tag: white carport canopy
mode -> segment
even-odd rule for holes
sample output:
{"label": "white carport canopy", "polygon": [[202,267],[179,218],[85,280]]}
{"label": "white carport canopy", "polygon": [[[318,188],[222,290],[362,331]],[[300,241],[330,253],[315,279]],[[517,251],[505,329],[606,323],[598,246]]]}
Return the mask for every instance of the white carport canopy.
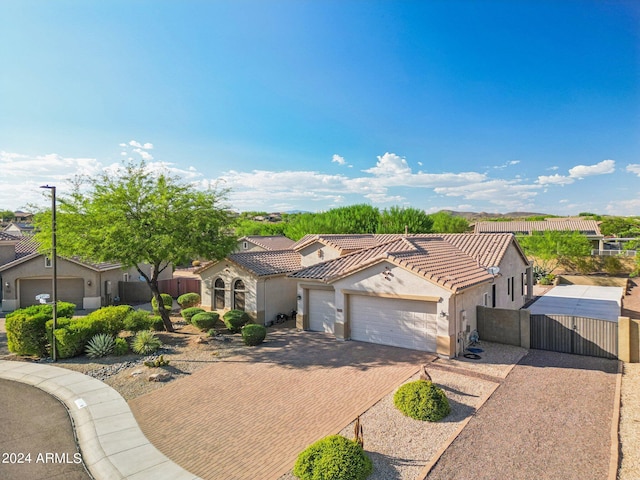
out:
{"label": "white carport canopy", "polygon": [[624,294],[622,287],[611,287],[580,285],[560,285],[551,289],[528,308],[531,314],[548,314],[569,315],[607,320],[617,322],[621,312],[622,298]]}

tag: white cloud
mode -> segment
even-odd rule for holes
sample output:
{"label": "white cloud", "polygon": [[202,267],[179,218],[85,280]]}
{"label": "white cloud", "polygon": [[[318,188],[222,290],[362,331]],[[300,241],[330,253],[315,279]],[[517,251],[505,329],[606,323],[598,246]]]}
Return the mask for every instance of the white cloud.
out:
{"label": "white cloud", "polygon": [[570,177],[564,176],[557,174],[549,176],[539,176],[536,183],[542,185],[566,185],[574,183],[574,179]]}
{"label": "white cloud", "polygon": [[147,150],[152,149],[154,148],[153,144],[149,143],[146,143],[142,145],[142,148]]}
{"label": "white cloud", "polygon": [[378,160],[376,166],[366,170],[364,172],[373,174],[377,176],[403,176],[411,173],[411,170],[405,158],[388,152],[383,155],[377,157]]}
{"label": "white cloud", "polygon": [[337,164],[342,166],[346,164],[346,160],[341,156],[337,154],[333,154],[331,162],[333,163],[337,163]]}
{"label": "white cloud", "polygon": [[135,148],[133,151],[138,154],[139,154],[142,159],[146,161],[150,161],[154,158],[151,154],[144,150],[140,148]]}
{"label": "white cloud", "polygon": [[583,179],[588,176],[607,174],[613,173],[615,170],[615,160],[604,160],[594,165],[578,165],[570,169],[569,170],[569,175],[573,178]]}
{"label": "white cloud", "polygon": [[128,144],[131,146],[139,148],[142,148],[142,144],[134,140],[131,140]]}
{"label": "white cloud", "polygon": [[406,201],[405,197],[397,195],[390,196],[385,194],[380,194],[373,193],[364,195],[365,198],[369,199],[372,203],[377,204],[397,204]]}
{"label": "white cloud", "polygon": [[630,164],[626,166],[626,171],[633,173],[639,176],[640,176],[640,164]]}
{"label": "white cloud", "polygon": [[505,208],[510,209],[517,209],[524,208],[531,204],[524,200],[530,200],[537,196],[539,185],[530,185],[522,184],[517,181],[500,179],[492,179],[485,181],[458,186],[444,187],[438,187],[433,190],[437,193],[446,196],[461,197],[466,200],[472,200],[476,202],[485,202]]}
{"label": "white cloud", "polygon": [[559,167],[557,166],[551,166],[553,167],[549,167],[547,170],[555,171],[559,170]]}
{"label": "white cloud", "polygon": [[617,199],[607,204],[606,209],[607,213],[611,215],[622,216],[636,216],[640,210],[640,197],[630,199]]}

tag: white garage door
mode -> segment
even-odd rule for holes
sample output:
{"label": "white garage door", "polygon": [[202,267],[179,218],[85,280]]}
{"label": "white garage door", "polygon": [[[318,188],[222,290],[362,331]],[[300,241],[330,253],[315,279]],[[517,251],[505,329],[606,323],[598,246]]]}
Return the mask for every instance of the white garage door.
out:
{"label": "white garage door", "polygon": [[436,337],[437,323],[435,302],[395,299],[356,295],[350,295],[350,320],[351,338],[355,340],[431,352],[436,352]]}
{"label": "white garage door", "polygon": [[[52,296],[52,279],[22,279],[19,281],[20,295],[20,307],[22,308],[40,303],[34,297],[39,294],[46,293]],[[57,296],[59,301],[62,301],[74,303],[79,310],[83,307],[84,282],[81,277],[76,279],[57,279]]]}
{"label": "white garage door", "polygon": [[330,333],[334,333],[335,317],[335,295],[334,291],[324,290],[309,290],[308,298],[309,316],[309,329],[313,331],[317,331]]}

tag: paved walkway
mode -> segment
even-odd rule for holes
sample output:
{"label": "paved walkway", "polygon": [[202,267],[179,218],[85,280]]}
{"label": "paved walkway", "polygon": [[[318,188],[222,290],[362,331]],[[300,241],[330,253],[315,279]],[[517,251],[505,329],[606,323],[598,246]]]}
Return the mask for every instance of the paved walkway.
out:
{"label": "paved walkway", "polygon": [[[96,480],[117,480],[121,479],[142,480],[192,480],[197,478],[174,463],[156,449],[141,432],[126,402],[115,390],[100,381],[77,372],[40,363],[5,361],[0,360],[0,381],[7,380],[33,386],[58,399],[66,406],[74,426],[84,464]],[[32,418],[44,422],[44,418],[36,411]],[[15,386],[16,395],[23,386],[19,385]],[[25,432],[22,436],[29,437],[32,432]],[[50,448],[56,447],[52,437]],[[78,478],[68,475],[60,478]],[[26,398],[25,402],[31,402],[33,398]],[[23,391],[28,396],[32,391]],[[41,429],[48,428],[45,422]],[[38,477],[21,476],[29,479]],[[6,479],[3,472],[0,478]],[[52,474],[44,478],[53,478]],[[16,441],[16,448],[21,445]]]}
{"label": "paved walkway", "polygon": [[357,342],[339,342],[325,334],[287,330],[270,333],[267,342],[253,349],[245,356],[233,357],[199,370],[187,378],[176,381],[160,389],[131,401],[130,406],[143,431],[158,449],[185,468],[205,479],[262,480],[277,479],[291,469],[299,452],[311,443],[327,435],[337,433],[376,402],[418,371],[419,366],[434,358],[430,354],[403,349]]}

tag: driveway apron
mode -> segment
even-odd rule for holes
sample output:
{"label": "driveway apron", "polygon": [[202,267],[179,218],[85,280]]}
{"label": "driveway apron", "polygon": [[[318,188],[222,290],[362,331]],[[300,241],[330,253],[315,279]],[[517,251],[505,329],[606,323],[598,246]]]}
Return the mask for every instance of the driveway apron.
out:
{"label": "driveway apron", "polygon": [[232,357],[197,371],[192,375],[131,401],[130,406],[143,432],[157,448],[179,465],[205,479],[276,479],[291,469],[299,452],[311,443],[327,435],[337,433],[359,415],[418,371],[419,367],[434,358],[432,354],[359,342],[338,342],[327,334],[281,330],[269,333],[268,342],[248,349],[246,355]]}
{"label": "driveway apron", "polygon": [[514,368],[505,381],[482,408],[478,411],[458,437],[444,453],[426,478],[430,480],[476,479],[481,480],[507,479],[520,480],[557,479],[571,480],[608,479],[611,448],[611,433],[618,366],[617,360],[580,356],[532,349]]}

